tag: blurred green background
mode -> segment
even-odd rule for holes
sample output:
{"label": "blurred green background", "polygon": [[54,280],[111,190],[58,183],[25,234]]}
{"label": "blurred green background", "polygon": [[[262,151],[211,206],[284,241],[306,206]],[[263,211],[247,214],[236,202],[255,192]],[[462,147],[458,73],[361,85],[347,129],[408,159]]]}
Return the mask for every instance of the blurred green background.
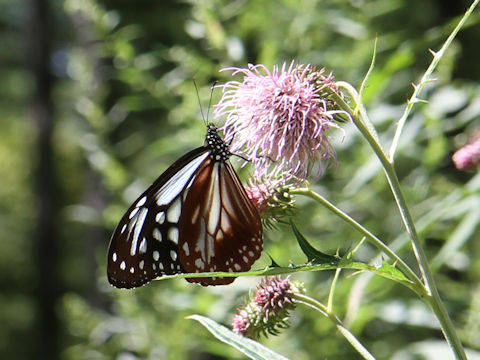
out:
{"label": "blurred green background", "polygon": [[[390,143],[395,126],[415,83],[432,60],[427,49],[438,49],[471,2],[464,0],[328,0],[185,0],[181,1],[7,0],[0,1],[0,230],[0,359],[191,359],[196,360],[245,359],[241,353],[217,341],[197,323],[184,317],[197,312],[228,325],[237,307],[259,279],[243,277],[228,287],[201,288],[181,279],[157,282],[131,292],[114,289],[106,282],[105,256],[111,232],[131,201],[181,154],[202,144],[205,130],[199,107],[207,108],[212,83],[229,81],[228,74],[218,74],[221,67],[263,63],[270,67],[292,59],[325,67],[339,79],[358,87],[369,65],[375,36],[378,36],[378,58],[365,97],[369,112],[387,147]],[[480,123],[480,18],[477,9],[442,61],[424,95],[430,103],[418,105],[406,126],[398,152],[397,169],[437,277],[440,291],[466,347],[480,352],[480,248],[478,225],[480,221],[480,177],[475,173],[459,173],[449,159]],[[344,272],[340,278],[334,309],[378,359],[451,359],[432,314],[411,292],[384,279]],[[404,242],[402,225],[384,178],[372,153],[351,127],[345,127],[345,134],[333,132],[339,160],[314,187],[392,246],[400,248]],[[262,342],[291,359],[355,359],[359,357],[328,320],[303,307],[293,313],[290,330]],[[312,243],[324,252],[346,251],[357,243],[360,236],[327,211],[303,199],[297,199],[296,223]],[[288,227],[265,231],[265,249],[279,264],[305,262]],[[333,272],[292,275],[305,282],[309,295],[324,302]],[[359,260],[369,262],[378,253],[366,244],[357,254]],[[265,252],[254,268],[270,264]],[[201,105],[197,99],[192,79],[198,83]],[[402,253],[410,261],[408,245]],[[214,103],[220,98],[220,91],[214,92]]]}

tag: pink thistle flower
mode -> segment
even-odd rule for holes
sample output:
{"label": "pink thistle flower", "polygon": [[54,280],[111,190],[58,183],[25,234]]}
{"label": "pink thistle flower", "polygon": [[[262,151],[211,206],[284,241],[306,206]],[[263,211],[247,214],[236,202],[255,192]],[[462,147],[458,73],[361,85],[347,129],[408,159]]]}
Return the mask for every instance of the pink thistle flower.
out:
{"label": "pink thistle flower", "polygon": [[299,286],[291,283],[289,278],[283,279],[279,277],[267,277],[262,281],[254,295],[250,295],[250,299],[245,306],[238,309],[233,321],[233,331],[238,334],[245,336],[258,337],[261,335],[267,336],[268,334],[277,335],[281,330],[289,327],[288,319],[290,310],[295,309],[295,294],[304,293],[303,285]]}
{"label": "pink thistle flower", "polygon": [[250,180],[248,185],[245,188],[247,195],[258,210],[261,217],[264,221],[264,225],[272,227],[283,218],[290,215],[290,211],[294,206],[294,199],[289,192],[292,186],[287,184],[290,180],[290,176],[287,174],[277,174],[269,178]]}
{"label": "pink thistle flower", "polygon": [[480,161],[480,131],[473,134],[468,144],[464,146],[458,150],[453,154],[452,159],[457,169],[463,171],[474,170],[478,165]]}
{"label": "pink thistle flower", "polygon": [[266,184],[262,184],[254,185],[245,186],[245,188],[247,195],[259,212],[260,214],[265,210],[268,205],[267,203],[271,193],[269,188]]}
{"label": "pink thistle flower", "polygon": [[324,69],[318,70],[307,65],[292,63],[288,66],[284,63],[280,70],[276,65],[271,73],[264,65],[255,65],[249,64],[248,68],[225,68],[220,71],[233,70],[232,76],[241,73],[244,77],[242,82],[232,81],[220,86],[223,90],[223,95],[220,101],[215,107],[215,117],[227,116],[224,131],[226,141],[232,141],[231,148],[232,153],[241,154],[255,165],[255,177],[260,178],[268,174],[270,165],[274,162],[276,168],[300,179],[306,179],[315,164],[316,175],[319,176],[323,170],[322,163],[328,160],[335,162],[335,152],[330,143],[327,134],[331,128],[338,128],[334,116],[342,111],[329,109],[332,102],[323,96],[329,92],[336,91],[332,75],[324,76]]}
{"label": "pink thistle flower", "polygon": [[232,324],[232,328],[234,333],[244,336],[247,336],[251,325],[249,312],[245,309],[241,308],[243,309],[239,309],[237,313],[234,317]]}
{"label": "pink thistle flower", "polygon": [[285,312],[289,308],[293,308],[294,306],[293,291],[292,291],[289,278],[283,279],[275,276],[273,277],[266,277],[259,286],[253,300],[264,313],[265,319],[268,321],[270,317],[278,317],[278,314]]}

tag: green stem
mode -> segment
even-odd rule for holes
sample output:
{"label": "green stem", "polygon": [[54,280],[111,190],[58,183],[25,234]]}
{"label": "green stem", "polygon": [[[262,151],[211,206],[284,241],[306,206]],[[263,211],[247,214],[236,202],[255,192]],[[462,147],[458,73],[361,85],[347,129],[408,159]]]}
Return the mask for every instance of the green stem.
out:
{"label": "green stem", "polygon": [[422,77],[419,84],[414,86],[414,91],[411,97],[408,101],[407,106],[397,125],[397,127],[389,152],[389,159],[393,161],[395,152],[397,148],[400,137],[407,119],[415,104],[423,101],[418,97],[426,84],[432,81],[432,75],[435,69],[459,31],[460,31],[475,8],[478,4],[480,0],[474,0],[471,5],[447,39],[438,52],[430,51],[433,55],[432,61]]}
{"label": "green stem", "polygon": [[419,295],[423,293],[423,285],[421,281],[412,269],[393,251],[384,243],[372,233],[355,220],[317,193],[308,188],[290,189],[291,194],[303,195],[311,198],[320,203],[345,221],[362,234],[376,247],[397,263],[397,267],[412,281],[416,283],[417,292]]}
{"label": "green stem", "polygon": [[332,312],[328,310],[326,306],[312,298],[308,296],[301,294],[295,294],[295,302],[303,304],[312,308],[319,312],[323,315],[330,319],[335,325],[339,331],[352,346],[364,359],[369,360],[376,360],[375,358],[355,336],[346,328],[338,317]]}
{"label": "green stem", "polygon": [[337,281],[339,276],[341,272],[341,268],[337,268],[335,272],[334,278],[333,278],[327,302],[327,310],[330,314],[333,310],[333,299]]}
{"label": "green stem", "polygon": [[[405,227],[410,238],[413,250],[422,276],[424,287],[426,293],[423,297],[430,306],[436,315],[441,325],[442,331],[449,345],[454,352],[457,359],[467,359],[462,345],[456,333],[454,326],[438,293],[431,270],[430,269],[428,259],[424,251],[419,237],[415,227],[414,222],[403,194],[394,166],[393,161],[390,161],[376,138],[360,118],[362,115],[362,111],[358,114],[352,115],[352,120],[371,147],[382,165]],[[339,105],[346,111],[353,114],[353,109],[338,96]],[[359,98],[356,94],[352,98]],[[369,123],[368,118],[364,121]]]}

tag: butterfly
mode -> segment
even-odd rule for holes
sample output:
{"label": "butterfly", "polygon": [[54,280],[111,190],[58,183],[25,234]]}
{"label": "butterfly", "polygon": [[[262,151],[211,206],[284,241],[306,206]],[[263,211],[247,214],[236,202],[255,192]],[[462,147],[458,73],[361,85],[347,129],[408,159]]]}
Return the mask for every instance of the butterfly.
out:
{"label": "butterfly", "polygon": [[[230,155],[229,145],[221,138],[215,125],[209,123],[204,145],[187,153],[170,166],[146,191],[137,198],[122,217],[111,238],[108,252],[107,273],[109,283],[118,288],[133,288],[141,286],[160,276],[182,273],[220,272],[235,272],[248,271],[253,263],[260,257],[262,250],[262,227],[259,213],[247,195],[245,190],[229,160]],[[228,284],[234,281],[235,277],[207,277],[205,278],[187,278],[188,282],[198,283],[202,285],[219,285]]]}

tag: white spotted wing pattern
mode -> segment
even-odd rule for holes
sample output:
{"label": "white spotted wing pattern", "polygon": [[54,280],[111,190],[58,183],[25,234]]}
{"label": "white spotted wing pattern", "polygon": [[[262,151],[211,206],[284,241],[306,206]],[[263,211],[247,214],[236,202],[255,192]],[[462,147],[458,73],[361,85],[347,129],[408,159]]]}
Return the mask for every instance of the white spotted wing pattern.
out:
{"label": "white spotted wing pattern", "polygon": [[[183,156],[167,169],[130,207],[120,221],[110,241],[107,263],[107,273],[109,282],[114,286],[120,288],[133,288],[141,286],[160,276],[181,273],[211,272],[215,271],[236,272],[249,270],[254,261],[260,256],[262,249],[262,227],[258,212],[247,196],[245,190],[228,159],[230,155],[227,144],[220,138],[214,125],[208,125],[205,145],[196,149]],[[188,281],[206,285],[228,284],[234,281],[234,277],[218,278],[187,278]]]}

